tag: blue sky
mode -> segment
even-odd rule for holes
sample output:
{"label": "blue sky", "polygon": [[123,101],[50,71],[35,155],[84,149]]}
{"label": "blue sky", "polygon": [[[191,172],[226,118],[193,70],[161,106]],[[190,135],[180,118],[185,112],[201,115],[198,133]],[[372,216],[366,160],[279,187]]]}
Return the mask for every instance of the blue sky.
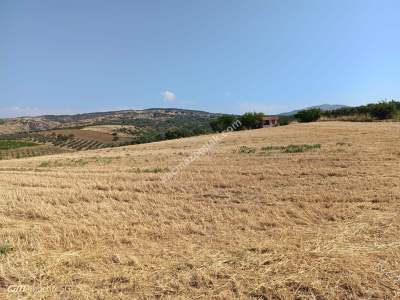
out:
{"label": "blue sky", "polygon": [[384,99],[400,99],[400,1],[396,0],[204,0],[179,0],[106,1],[75,0],[61,1],[0,0],[0,117],[49,113],[70,113],[131,108],[174,107],[197,109],[215,112],[240,113],[246,111],[262,111],[266,113],[275,113],[323,103],[356,105]]}

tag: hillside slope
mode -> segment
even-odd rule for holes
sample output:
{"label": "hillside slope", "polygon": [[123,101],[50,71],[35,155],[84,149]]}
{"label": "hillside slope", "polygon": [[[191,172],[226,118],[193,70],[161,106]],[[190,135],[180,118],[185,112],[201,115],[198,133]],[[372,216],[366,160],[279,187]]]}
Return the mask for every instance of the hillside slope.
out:
{"label": "hillside slope", "polygon": [[[26,296],[35,299],[63,298],[134,299],[152,298],[257,299],[338,299],[393,298],[400,297],[400,167],[400,140],[392,138],[400,134],[400,123],[356,123],[322,122],[231,133],[208,154],[200,157],[165,183],[161,179],[195,151],[211,140],[212,135],[141,145],[0,162],[0,205],[1,209],[0,244],[1,251],[0,288],[3,299]],[[321,145],[317,147],[286,146],[291,144]]]}
{"label": "hillside slope", "polygon": [[33,117],[25,117],[5,119],[5,123],[0,124],[0,134],[9,134],[19,132],[49,130],[61,128],[80,127],[95,125],[120,124],[128,124],[140,120],[150,120],[156,122],[160,122],[172,119],[182,120],[183,119],[187,122],[195,121],[204,119],[208,119],[216,114],[200,111],[182,109],[168,108],[152,108],[141,110],[130,110],[103,112],[87,113],[72,115],[48,115]]}

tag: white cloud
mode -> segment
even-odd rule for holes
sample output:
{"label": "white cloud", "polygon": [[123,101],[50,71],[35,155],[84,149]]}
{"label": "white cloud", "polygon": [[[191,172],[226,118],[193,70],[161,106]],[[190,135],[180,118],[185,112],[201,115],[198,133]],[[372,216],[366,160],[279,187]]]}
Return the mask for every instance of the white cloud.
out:
{"label": "white cloud", "polygon": [[160,94],[163,96],[164,101],[170,102],[174,102],[176,100],[176,96],[175,93],[169,90],[166,90]]}
{"label": "white cloud", "polygon": [[174,106],[179,105],[193,105],[193,101],[190,100],[178,99],[176,95],[173,91],[169,90],[166,90],[160,94],[162,95],[164,102],[175,104],[174,105]]}

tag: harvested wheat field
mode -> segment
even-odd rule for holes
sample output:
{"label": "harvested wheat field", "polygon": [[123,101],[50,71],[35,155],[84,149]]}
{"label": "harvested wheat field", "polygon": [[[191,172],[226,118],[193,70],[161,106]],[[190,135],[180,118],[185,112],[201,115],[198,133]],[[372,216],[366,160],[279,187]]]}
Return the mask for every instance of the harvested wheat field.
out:
{"label": "harvested wheat field", "polygon": [[386,299],[400,298],[400,123],[366,123],[320,122],[311,124],[296,124],[282,127],[230,133],[209,153],[199,158],[165,184],[160,179],[213,137],[204,136],[150,144],[5,161],[0,161],[0,206],[1,212],[0,235],[0,278],[1,298],[8,299],[142,299],[146,298],[215,299]]}

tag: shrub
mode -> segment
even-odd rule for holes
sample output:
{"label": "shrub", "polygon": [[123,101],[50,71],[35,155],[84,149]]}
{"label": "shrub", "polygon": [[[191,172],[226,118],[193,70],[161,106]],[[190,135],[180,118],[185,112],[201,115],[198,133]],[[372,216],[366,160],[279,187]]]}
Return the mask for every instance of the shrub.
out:
{"label": "shrub", "polygon": [[314,108],[312,109],[308,109],[300,111],[295,115],[295,118],[300,122],[305,123],[310,122],[314,122],[318,120],[320,118],[321,114],[321,110],[318,108]]}
{"label": "shrub", "polygon": [[12,250],[13,250],[13,247],[11,245],[7,244],[0,244],[0,256],[2,256],[6,254]]}
{"label": "shrub", "polygon": [[341,142],[337,142],[336,145],[339,146],[348,146],[349,147],[353,145],[351,143]]}
{"label": "shrub", "polygon": [[246,154],[254,153],[256,152],[256,148],[249,147],[245,146],[241,146],[239,149],[239,153],[248,153]]}
{"label": "shrub", "polygon": [[50,166],[50,162],[48,161],[44,161],[42,162],[37,166],[40,167],[49,167]]}
{"label": "shrub", "polygon": [[141,172],[146,173],[156,173],[169,172],[169,169],[167,168],[160,168],[158,167],[156,168],[145,169]]}

